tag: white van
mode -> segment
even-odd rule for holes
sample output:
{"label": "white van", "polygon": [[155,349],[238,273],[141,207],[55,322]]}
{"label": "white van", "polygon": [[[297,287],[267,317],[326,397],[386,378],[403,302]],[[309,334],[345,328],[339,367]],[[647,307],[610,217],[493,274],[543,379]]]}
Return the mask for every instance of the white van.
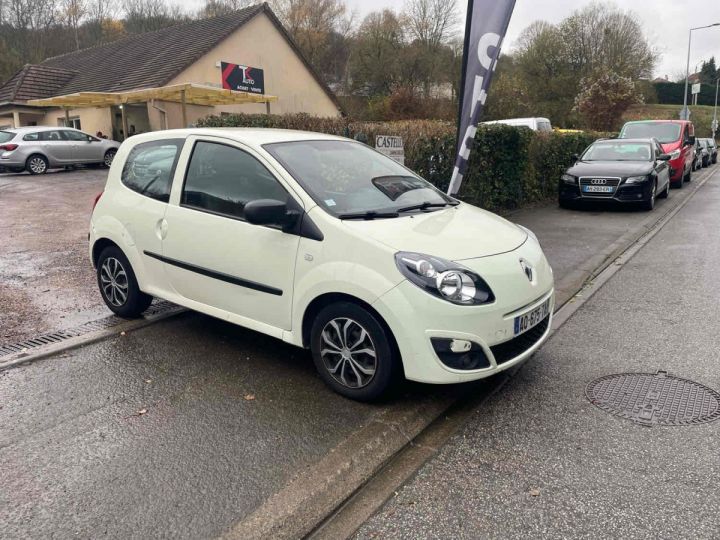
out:
{"label": "white van", "polygon": [[535,131],[546,132],[552,131],[552,126],[549,119],[540,117],[534,117],[532,118],[523,118],[507,119],[485,122],[481,123],[485,125],[502,124],[517,127],[526,127]]}

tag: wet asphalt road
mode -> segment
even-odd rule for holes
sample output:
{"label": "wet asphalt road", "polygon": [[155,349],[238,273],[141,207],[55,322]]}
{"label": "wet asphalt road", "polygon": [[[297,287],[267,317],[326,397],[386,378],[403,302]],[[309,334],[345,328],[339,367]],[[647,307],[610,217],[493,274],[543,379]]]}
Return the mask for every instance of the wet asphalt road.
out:
{"label": "wet asphalt road", "polygon": [[[422,403],[449,389],[410,387],[410,395],[398,397],[395,403],[373,406],[349,402],[326,389],[316,375],[308,354],[261,335],[204,316],[190,314],[0,374],[0,538],[33,537],[214,537],[256,508],[298,472],[316,461],[352,432],[371,421],[380,412],[407,402]],[[566,212],[550,206],[516,214],[510,219],[533,226],[551,257],[559,282],[616,242],[621,233],[656,218],[648,213],[609,210]],[[579,239],[567,236],[568,223],[581,234]],[[555,252],[564,253],[556,265],[551,255]],[[530,393],[537,381],[526,382]]]}
{"label": "wet asphalt road", "polygon": [[720,178],[717,173],[673,220],[579,310],[503,390],[482,405],[465,428],[373,517],[358,532],[356,538],[598,538],[707,539],[720,537],[720,451],[720,422],[686,427],[644,427],[610,415],[590,404],[584,396],[586,384],[599,377],[613,373],[666,371],[720,390],[720,343],[718,270],[720,263]]}

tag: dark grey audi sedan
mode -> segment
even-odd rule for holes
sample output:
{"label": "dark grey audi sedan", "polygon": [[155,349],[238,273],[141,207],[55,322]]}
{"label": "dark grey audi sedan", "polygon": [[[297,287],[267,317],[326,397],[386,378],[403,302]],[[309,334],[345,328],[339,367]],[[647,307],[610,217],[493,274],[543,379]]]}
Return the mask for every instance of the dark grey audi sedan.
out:
{"label": "dark grey audi sedan", "polygon": [[613,202],[638,204],[648,211],[653,209],[657,197],[666,198],[669,194],[671,170],[668,162],[670,156],[664,153],[658,141],[652,137],[647,139],[603,139],[596,141],[586,149],[566,171],[559,180],[559,205],[564,208],[572,207],[585,202]]}

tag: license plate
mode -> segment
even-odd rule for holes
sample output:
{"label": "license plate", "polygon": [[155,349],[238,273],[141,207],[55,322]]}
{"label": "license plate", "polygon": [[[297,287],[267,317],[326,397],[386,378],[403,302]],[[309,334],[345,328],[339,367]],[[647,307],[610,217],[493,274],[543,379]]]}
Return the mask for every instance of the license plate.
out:
{"label": "license plate", "polygon": [[516,336],[527,331],[537,325],[549,315],[550,303],[550,298],[543,303],[543,304],[524,314],[515,317],[514,322],[514,335]]}
{"label": "license plate", "polygon": [[590,185],[588,186],[583,186],[583,192],[598,193],[611,193],[614,191],[614,187],[610,186],[600,186]]}

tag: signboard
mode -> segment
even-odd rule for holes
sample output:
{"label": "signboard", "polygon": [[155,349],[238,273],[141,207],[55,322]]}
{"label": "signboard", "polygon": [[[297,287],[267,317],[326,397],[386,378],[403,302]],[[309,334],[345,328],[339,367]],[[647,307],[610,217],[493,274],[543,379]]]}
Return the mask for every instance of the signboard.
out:
{"label": "signboard", "polygon": [[229,63],[225,62],[221,62],[222,80],[222,87],[225,89],[261,94],[265,94],[264,79],[264,73],[262,69],[253,67]]}
{"label": "signboard", "polygon": [[379,152],[404,165],[404,158],[405,160],[403,141],[401,137],[393,136],[377,135],[376,138],[375,147]]}
{"label": "signboard", "polygon": [[701,84],[699,83],[695,84],[693,84],[691,88],[691,94],[694,95],[699,94],[701,91]]}

